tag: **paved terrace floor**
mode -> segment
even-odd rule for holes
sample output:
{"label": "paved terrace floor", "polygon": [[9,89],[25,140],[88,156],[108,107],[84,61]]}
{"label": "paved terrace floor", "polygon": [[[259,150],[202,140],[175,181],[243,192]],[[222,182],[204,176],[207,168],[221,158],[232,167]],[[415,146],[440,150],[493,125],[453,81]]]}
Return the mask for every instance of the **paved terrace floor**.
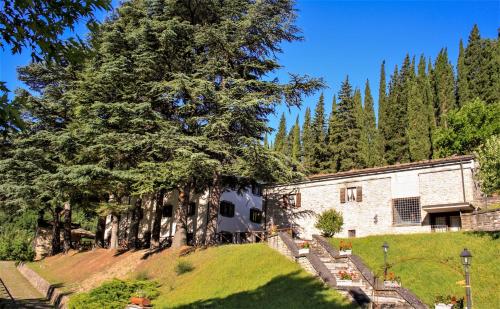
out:
{"label": "paved terrace floor", "polygon": [[19,272],[15,266],[15,262],[5,261],[0,261],[0,277],[15,301],[13,304],[9,299],[8,295],[3,286],[0,285],[0,309],[20,308],[39,309],[54,308],[45,299]]}

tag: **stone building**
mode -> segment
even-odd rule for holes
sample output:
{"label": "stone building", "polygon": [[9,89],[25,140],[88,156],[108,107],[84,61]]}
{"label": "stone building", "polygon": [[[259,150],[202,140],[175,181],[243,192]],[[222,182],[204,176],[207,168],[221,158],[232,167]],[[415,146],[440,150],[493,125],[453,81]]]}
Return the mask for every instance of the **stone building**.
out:
{"label": "stone building", "polygon": [[475,163],[473,156],[457,156],[449,158],[410,163],[329,174],[310,176],[306,180],[294,183],[268,186],[265,190],[265,220],[267,226],[292,227],[299,237],[310,239],[312,235],[321,233],[314,227],[317,215],[328,209],[334,209],[342,213],[344,221],[343,229],[336,237],[356,237],[381,234],[391,234],[457,230],[461,229],[461,215],[472,212],[479,193],[474,179]]}
{"label": "stone building", "polygon": [[[249,237],[251,232],[263,232],[262,215],[262,199],[261,188],[258,184],[241,190],[225,189],[221,195],[217,226],[217,231],[225,236],[227,241],[238,241],[242,238]],[[194,243],[203,238],[207,222],[208,198],[208,190],[201,194],[191,194],[190,205],[187,211],[188,219],[187,223],[188,242]],[[175,217],[176,210],[179,204],[179,193],[176,189],[165,194],[163,203],[160,239],[165,241],[174,235],[176,226]],[[139,237],[146,245],[150,241],[154,218],[154,214],[157,206],[154,198],[143,198],[139,224]],[[128,213],[120,215],[119,228],[119,237],[120,241],[129,239],[130,233],[130,220],[133,213]],[[110,239],[111,231],[111,219],[109,215],[106,224],[105,239]],[[133,205],[136,201],[131,199],[128,204]]]}

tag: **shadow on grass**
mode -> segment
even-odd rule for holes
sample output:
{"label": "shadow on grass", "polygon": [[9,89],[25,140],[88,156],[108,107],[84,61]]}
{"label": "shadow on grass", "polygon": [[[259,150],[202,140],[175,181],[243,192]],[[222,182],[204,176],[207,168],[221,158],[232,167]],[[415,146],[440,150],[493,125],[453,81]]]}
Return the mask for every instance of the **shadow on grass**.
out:
{"label": "shadow on grass", "polygon": [[466,234],[478,237],[488,237],[492,239],[492,240],[496,240],[500,239],[500,231],[473,231],[469,232],[466,232]]}
{"label": "shadow on grass", "polygon": [[175,307],[180,309],[189,308],[264,308],[284,308],[288,309],[295,308],[337,308],[341,309],[354,308],[358,308],[347,301],[342,301],[343,297],[339,295],[335,298],[328,294],[329,288],[315,278],[300,276],[298,271],[289,274],[276,277],[266,284],[254,290],[241,292],[222,298],[214,298],[205,300],[201,300],[188,304],[182,305]]}

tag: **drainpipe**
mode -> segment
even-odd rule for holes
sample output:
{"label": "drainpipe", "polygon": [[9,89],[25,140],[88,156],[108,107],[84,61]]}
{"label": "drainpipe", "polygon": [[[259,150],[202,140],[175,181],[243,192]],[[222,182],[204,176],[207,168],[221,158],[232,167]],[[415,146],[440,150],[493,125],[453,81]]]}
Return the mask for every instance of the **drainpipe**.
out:
{"label": "drainpipe", "polygon": [[462,185],[463,201],[465,204],[466,200],[466,196],[465,189],[464,180],[463,165],[461,161],[460,163],[461,177]]}

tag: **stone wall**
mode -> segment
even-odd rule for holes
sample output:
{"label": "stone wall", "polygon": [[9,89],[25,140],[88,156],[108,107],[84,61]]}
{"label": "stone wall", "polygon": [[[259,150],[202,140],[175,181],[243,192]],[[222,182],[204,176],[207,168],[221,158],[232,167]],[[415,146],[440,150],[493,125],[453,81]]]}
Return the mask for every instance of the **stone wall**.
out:
{"label": "stone wall", "polygon": [[61,308],[63,309],[67,307],[69,300],[68,293],[63,292],[62,290],[52,285],[46,280],[37,273],[31,269],[27,267],[24,263],[20,263],[17,268],[22,275],[43,295],[58,309]]}
{"label": "stone wall", "polygon": [[[390,170],[382,172],[364,173],[362,169],[357,173],[336,177],[334,173],[331,178],[314,179],[294,184],[273,186],[266,189],[267,203],[267,224],[282,227],[292,227],[299,237],[309,239],[320,232],[314,227],[317,215],[328,209],[334,209],[342,213],[344,221],[343,229],[335,236],[342,237],[348,237],[351,231],[355,231],[355,236],[360,237],[372,235],[431,232],[430,217],[421,207],[425,206],[452,203],[473,203],[475,187],[473,177],[474,162],[472,161],[456,162],[397,170]],[[419,223],[404,225],[394,225],[393,220],[393,209],[392,204],[393,198],[420,197],[421,219]],[[284,209],[282,201],[285,194],[301,193],[301,207],[290,209]],[[361,201],[341,201],[341,191],[351,187],[361,187]]]}
{"label": "stone wall", "polygon": [[475,213],[471,213],[461,214],[462,229],[468,231],[500,231],[500,209],[481,211]]}

